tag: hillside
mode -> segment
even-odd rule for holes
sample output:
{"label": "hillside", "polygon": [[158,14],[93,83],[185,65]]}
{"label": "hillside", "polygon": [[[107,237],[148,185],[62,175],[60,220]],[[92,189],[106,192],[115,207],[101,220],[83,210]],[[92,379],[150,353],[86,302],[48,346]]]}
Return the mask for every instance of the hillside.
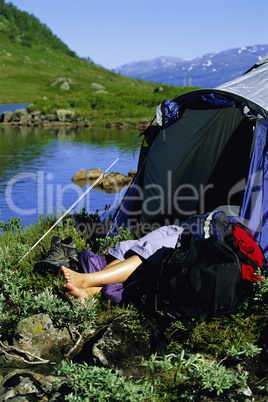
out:
{"label": "hillside", "polygon": [[33,103],[31,110],[37,109],[46,113],[53,113],[58,109],[71,109],[94,124],[101,124],[121,120],[137,121],[142,120],[151,120],[155,113],[156,106],[164,99],[171,99],[192,88],[177,88],[173,86],[163,85],[162,92],[155,92],[156,84],[125,77],[105,69],[95,64],[89,59],[80,58],[63,43],[43,24],[35,17],[19,10],[13,5],[0,0],[0,76],[0,103]]}
{"label": "hillside", "polygon": [[130,63],[117,68],[115,71],[120,73],[126,76],[148,81],[159,82],[169,85],[181,86],[190,85],[212,88],[240,76],[263,57],[268,54],[268,44],[231,49],[217,53],[207,54],[203,56],[192,59],[184,59],[173,57],[159,57],[152,59]]}

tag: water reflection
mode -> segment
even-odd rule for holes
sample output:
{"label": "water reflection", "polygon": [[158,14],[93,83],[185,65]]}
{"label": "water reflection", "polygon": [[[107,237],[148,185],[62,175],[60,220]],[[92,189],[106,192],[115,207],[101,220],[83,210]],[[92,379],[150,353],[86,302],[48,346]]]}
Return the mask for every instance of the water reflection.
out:
{"label": "water reflection", "polygon": [[[67,128],[51,129],[46,129],[23,127],[0,127],[0,220],[7,222],[10,217],[20,217],[24,225],[33,221],[38,221],[38,214],[45,215],[49,213],[62,212],[71,206],[92,182],[79,183],[79,187],[70,180],[82,167],[86,170],[97,168],[105,171],[135,139],[139,133],[135,130],[121,131],[113,129],[88,129],[82,128],[75,130]],[[126,189],[122,188],[118,193],[104,193],[99,189],[93,189],[75,209],[79,210],[85,206],[87,211],[104,210],[106,204],[116,207]],[[131,147],[116,164],[116,171],[126,175],[132,169],[136,169],[138,160],[138,152],[140,143],[138,143],[134,159]]]}

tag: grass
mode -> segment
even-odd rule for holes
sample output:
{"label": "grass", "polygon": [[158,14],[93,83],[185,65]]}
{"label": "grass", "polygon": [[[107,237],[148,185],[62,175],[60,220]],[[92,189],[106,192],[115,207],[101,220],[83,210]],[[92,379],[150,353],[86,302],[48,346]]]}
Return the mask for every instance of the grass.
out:
{"label": "grass", "polygon": [[[254,296],[250,303],[242,306],[238,314],[214,319],[196,326],[193,332],[193,339],[201,351],[197,352],[189,338],[186,330],[180,322],[175,322],[165,331],[169,344],[169,354],[163,358],[153,354],[143,363],[144,373],[138,378],[123,378],[118,372],[65,360],[57,367],[58,375],[65,375],[73,392],[66,396],[66,401],[99,400],[97,395],[102,395],[104,399],[118,401],[123,400],[130,401],[147,400],[151,401],[196,400],[203,394],[213,398],[224,398],[229,393],[248,385],[252,387],[256,384],[262,384],[262,388],[268,390],[267,379],[263,378],[259,357],[261,351],[260,342],[262,330],[267,324],[268,315],[267,304],[268,279],[264,277],[264,281],[256,284]],[[32,270],[33,264],[43,258],[50,246],[51,235],[46,236],[18,265],[19,260],[29,249],[51,226],[57,218],[52,216],[44,217],[39,216],[39,223],[26,227],[22,232],[18,221],[11,220],[9,224],[2,225],[5,231],[1,235],[0,259],[1,263],[0,280],[0,336],[2,341],[12,338],[14,327],[20,319],[42,312],[53,315],[53,319],[60,321],[64,315],[65,324],[74,326],[80,332],[92,325],[109,321],[119,314],[127,314],[129,328],[144,339],[150,337],[154,326],[154,321],[132,306],[111,308],[110,303],[98,297],[83,307],[79,302],[72,307],[60,298],[62,279],[49,276],[36,278]],[[53,234],[62,237],[72,236],[79,251],[87,247],[98,250],[104,239],[92,236],[90,247],[86,243],[87,233],[77,233],[74,223],[83,221],[90,225],[103,223],[110,218],[108,211],[103,217],[96,214],[88,214],[83,210],[67,217],[53,230]],[[115,242],[133,238],[134,234],[125,231]],[[111,381],[113,385],[114,396],[111,397]],[[112,244],[112,239],[107,239],[109,248]],[[100,380],[92,382],[92,378]]]}
{"label": "grass", "polygon": [[[160,85],[152,82],[146,82],[122,76],[95,64],[91,61],[67,54],[58,50],[40,44],[34,45],[30,48],[23,46],[18,42],[12,42],[0,29],[0,72],[2,79],[0,83],[0,103],[31,103],[29,111],[39,110],[45,113],[53,113],[58,109],[71,109],[95,125],[103,125],[123,120],[131,122],[149,121],[154,117],[156,106],[165,99],[172,99],[182,93],[194,89],[190,87],[180,88],[166,85],[162,85],[162,92],[153,92]],[[50,85],[58,78],[67,78],[71,82],[69,91],[59,89],[62,81],[55,85]],[[98,93],[97,89],[90,87],[93,82],[105,87],[105,93]]]}

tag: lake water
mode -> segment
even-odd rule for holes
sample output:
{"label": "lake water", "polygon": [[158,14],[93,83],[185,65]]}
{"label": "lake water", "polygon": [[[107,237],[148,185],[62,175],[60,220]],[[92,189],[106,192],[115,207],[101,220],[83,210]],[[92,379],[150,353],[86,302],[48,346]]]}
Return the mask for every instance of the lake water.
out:
{"label": "lake water", "polygon": [[[91,129],[67,130],[63,128],[46,130],[37,128],[7,128],[0,126],[0,219],[6,223],[12,217],[21,219],[23,226],[38,221],[38,215],[43,215],[65,212],[80,196],[88,188],[89,184],[78,186],[70,179],[83,167],[86,171],[93,168],[99,168],[105,171],[120,156],[119,160],[108,173],[116,171],[127,175],[130,169],[137,169],[140,141],[136,145],[134,156],[132,146],[122,155],[140,132],[133,130],[122,131],[110,129]],[[116,209],[126,190],[126,187],[118,193],[108,194],[94,188],[75,206],[74,211],[80,211],[85,206],[87,212],[104,211],[106,204]]]}

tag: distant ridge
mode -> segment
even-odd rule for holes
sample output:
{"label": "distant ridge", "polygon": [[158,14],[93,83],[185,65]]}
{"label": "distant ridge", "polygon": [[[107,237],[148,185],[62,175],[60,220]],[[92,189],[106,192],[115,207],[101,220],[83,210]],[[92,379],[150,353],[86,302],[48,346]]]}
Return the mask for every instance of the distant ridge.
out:
{"label": "distant ridge", "polygon": [[216,53],[205,54],[204,56],[192,59],[184,59],[173,57],[169,57],[163,56],[152,59],[136,62],[126,64],[115,69],[115,72],[120,72],[122,75],[147,81],[151,81],[170,85],[181,86],[192,86],[209,87],[213,88],[243,74],[248,69],[262,58],[268,54],[268,45],[257,45],[240,48],[236,48]]}

